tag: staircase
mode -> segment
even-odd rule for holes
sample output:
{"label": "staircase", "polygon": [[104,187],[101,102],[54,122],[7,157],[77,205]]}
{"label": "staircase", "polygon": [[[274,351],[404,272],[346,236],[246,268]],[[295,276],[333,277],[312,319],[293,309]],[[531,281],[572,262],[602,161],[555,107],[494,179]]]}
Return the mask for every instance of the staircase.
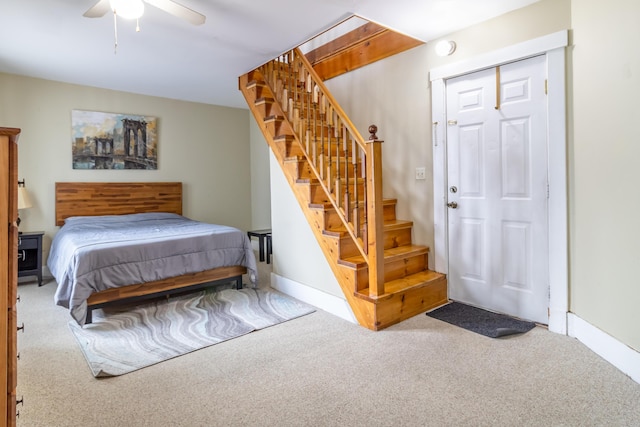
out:
{"label": "staircase", "polygon": [[239,86],[263,134],[282,169],[345,296],[359,324],[373,330],[379,330],[443,304],[447,301],[446,277],[428,269],[428,247],[413,244],[411,236],[412,222],[395,218],[396,200],[382,198],[382,173],[381,142],[376,135],[377,127],[369,126],[370,137],[365,142],[299,49],[294,49],[240,77]]}

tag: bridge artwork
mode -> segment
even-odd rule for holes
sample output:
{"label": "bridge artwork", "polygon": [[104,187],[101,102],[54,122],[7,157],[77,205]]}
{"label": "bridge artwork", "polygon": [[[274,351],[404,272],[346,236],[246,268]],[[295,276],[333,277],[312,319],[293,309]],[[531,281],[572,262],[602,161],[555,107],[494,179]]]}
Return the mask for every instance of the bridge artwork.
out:
{"label": "bridge artwork", "polygon": [[72,119],[73,169],[157,169],[157,130],[156,119],[152,117],[72,110]]}

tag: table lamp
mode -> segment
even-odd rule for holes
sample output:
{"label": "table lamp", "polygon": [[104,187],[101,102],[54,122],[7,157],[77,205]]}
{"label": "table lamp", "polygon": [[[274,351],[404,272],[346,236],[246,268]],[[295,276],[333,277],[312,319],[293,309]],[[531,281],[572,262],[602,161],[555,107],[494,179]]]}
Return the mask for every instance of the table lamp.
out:
{"label": "table lamp", "polygon": [[[33,205],[29,195],[25,187],[25,180],[23,179],[22,181],[18,181],[18,207],[17,205],[18,210],[31,208]],[[19,228],[21,220],[18,212],[18,217],[16,222]]]}

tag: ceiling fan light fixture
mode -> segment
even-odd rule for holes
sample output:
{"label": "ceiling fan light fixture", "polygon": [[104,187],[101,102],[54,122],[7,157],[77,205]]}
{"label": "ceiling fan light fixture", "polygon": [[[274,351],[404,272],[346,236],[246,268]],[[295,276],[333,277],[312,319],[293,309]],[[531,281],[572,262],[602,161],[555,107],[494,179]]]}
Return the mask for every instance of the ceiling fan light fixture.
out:
{"label": "ceiling fan light fixture", "polygon": [[144,11],[144,4],[142,0],[110,0],[110,5],[115,14],[122,17],[126,19],[138,19],[143,15]]}

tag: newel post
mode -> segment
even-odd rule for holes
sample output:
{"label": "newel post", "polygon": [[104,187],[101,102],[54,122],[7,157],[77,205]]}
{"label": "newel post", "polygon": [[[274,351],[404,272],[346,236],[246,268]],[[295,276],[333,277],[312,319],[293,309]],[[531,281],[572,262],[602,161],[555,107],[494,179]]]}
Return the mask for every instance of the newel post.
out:
{"label": "newel post", "polygon": [[368,265],[369,277],[369,288],[370,296],[374,297],[384,294],[384,245],[383,226],[382,165],[382,140],[378,140],[376,133],[378,127],[372,124],[369,128],[370,135],[369,139],[366,143],[367,150],[366,157],[366,164],[367,230]]}

